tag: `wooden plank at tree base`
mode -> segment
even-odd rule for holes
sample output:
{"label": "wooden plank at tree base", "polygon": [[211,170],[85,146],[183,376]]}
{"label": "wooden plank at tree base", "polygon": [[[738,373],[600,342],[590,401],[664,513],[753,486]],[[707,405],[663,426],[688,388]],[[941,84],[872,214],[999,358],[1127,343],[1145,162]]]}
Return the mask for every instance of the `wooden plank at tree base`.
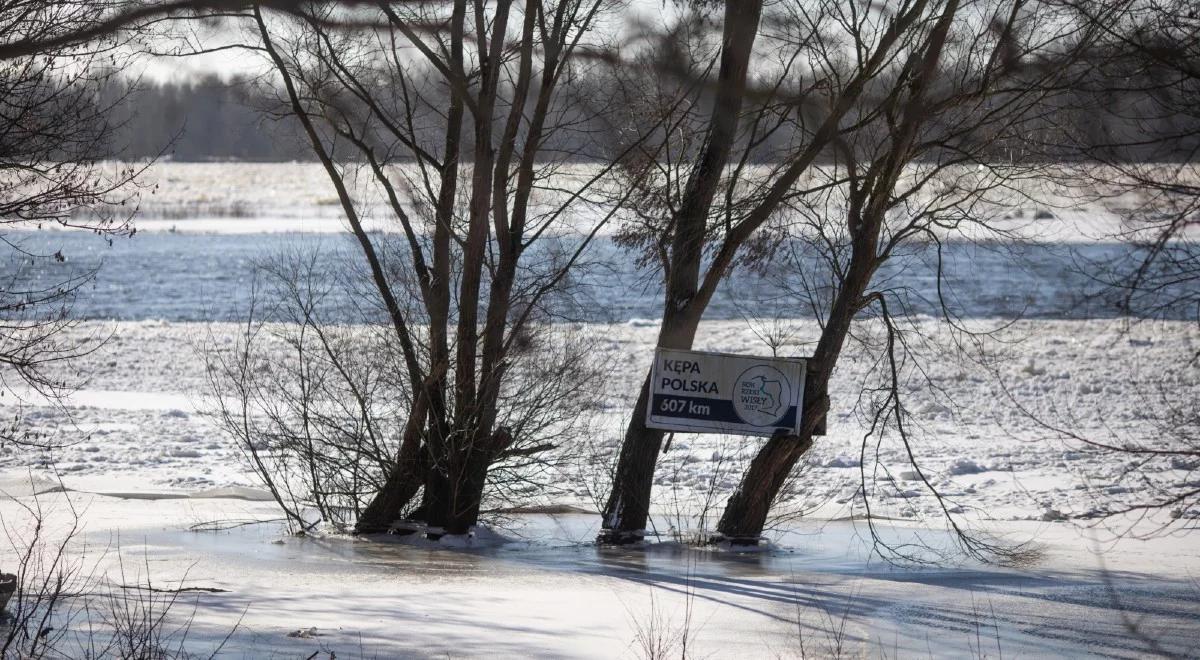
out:
{"label": "wooden plank at tree base", "polygon": [[799,432],[803,413],[807,361],[801,358],[776,358],[660,348],[656,351],[651,378],[651,399],[647,408],[646,427],[668,431],[733,434],[755,436],[771,436],[782,430],[794,435]]}

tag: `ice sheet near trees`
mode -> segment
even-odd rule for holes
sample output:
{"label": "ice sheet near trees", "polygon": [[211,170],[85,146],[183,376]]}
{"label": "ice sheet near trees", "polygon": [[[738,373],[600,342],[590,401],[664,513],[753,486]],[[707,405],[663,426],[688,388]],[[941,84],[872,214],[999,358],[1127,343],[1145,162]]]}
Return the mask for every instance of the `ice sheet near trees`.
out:
{"label": "ice sheet near trees", "polygon": [[[0,513],[7,525],[36,497],[62,522],[70,500],[84,515],[88,546],[110,548],[85,557],[111,569],[118,554],[149,567],[157,584],[179,581],[228,591],[200,596],[193,636],[199,653],[245,615],[227,650],[234,654],[336,652],[338,656],[411,654],[600,656],[635,655],[640,625],[680,626],[689,604],[700,654],[789,656],[833,642],[827,633],[845,623],[847,645],[874,655],[1137,655],[1145,650],[1128,630],[1132,619],[1168,649],[1187,654],[1200,612],[1200,560],[1185,538],[1112,542],[1107,525],[1086,532],[1088,521],[1154,482],[1178,481],[1196,466],[1180,464],[1129,474],[1124,462],[1056,436],[1010,406],[1009,395],[1030,411],[1085,435],[1154,441],[1140,410],[1163,390],[1183,401],[1200,399],[1200,388],[1178,358],[1200,348],[1195,319],[1133,322],[1087,294],[1086,281],[1072,278],[1071,257],[1108,258],[1124,249],[1097,239],[1114,226],[1106,209],[1028,209],[1013,220],[1045,230],[1020,267],[988,250],[959,255],[977,283],[963,276],[959,303],[971,328],[998,328],[1015,309],[1028,317],[999,332],[994,371],[951,356],[947,327],[931,316],[914,320],[924,374],[909,374],[905,405],[919,421],[914,448],[927,474],[974,528],[1042,544],[1043,560],[1020,570],[962,566],[922,571],[888,568],[869,558],[854,496],[867,420],[853,402],[874,364],[854,348],[834,378],[829,434],[817,444],[779,511],[804,516],[785,519],[772,531],[776,549],[753,555],[687,550],[669,543],[650,551],[606,551],[587,545],[600,520],[592,514],[495,518],[498,532],[460,548],[333,539],[286,538],[271,524],[212,534],[185,531],[199,521],[276,517],[239,453],[206,418],[204,363],[199,346],[232,346],[253,261],[283,249],[343,250],[336,237],[312,234],[338,229],[338,215],[316,169],[306,165],[241,166],[169,165],[157,170],[163,193],[148,204],[137,237],[110,247],[85,234],[30,234],[25,240],[67,245],[65,268],[106,265],[77,308],[89,320],[70,331],[80,336],[112,333],[105,347],[71,366],[89,379],[61,407],[28,392],[4,402],[0,415],[22,414],[30,428],[66,444],[52,453],[0,452]],[[599,270],[571,327],[593,339],[597,358],[612,366],[592,415],[599,442],[616,452],[620,431],[652,353],[660,295],[603,243],[601,253],[619,267]],[[707,497],[723,503],[761,440],[677,434],[656,475],[655,528],[664,540],[690,523]],[[754,313],[738,291],[726,290],[699,334],[696,349],[749,354],[770,353],[763,336],[783,337],[783,351],[806,355],[816,331],[813,321],[785,303],[769,314]],[[886,533],[943,541],[939,508],[893,441],[885,441],[878,453],[892,478],[875,511],[893,520]],[[529,503],[595,509],[593,492],[570,486]],[[896,274],[917,291],[929,286],[918,271]],[[1200,518],[1198,511],[1179,510],[1182,520]],[[13,555],[0,548],[0,568]]]}
{"label": "ice sheet near trees", "polygon": [[[87,516],[85,565],[95,566],[132,584],[151,576],[155,588],[205,588],[182,597],[171,631],[182,627],[191,616],[186,647],[204,658],[234,629],[221,657],[305,657],[322,650],[340,657],[643,657],[638,637],[689,635],[690,653],[713,657],[826,657],[840,646],[846,654],[895,657],[1050,657],[1090,655],[1131,658],[1145,654],[1145,644],[1130,634],[1130,621],[1169,652],[1189,654],[1200,609],[1193,580],[1200,566],[1192,544],[1184,538],[1161,539],[1150,544],[1100,545],[1074,528],[1060,523],[1001,523],[993,530],[1014,536],[1036,538],[1046,554],[1037,566],[1018,570],[964,565],[923,570],[894,568],[867,559],[861,523],[808,520],[792,526],[774,551],[737,555],[664,544],[645,550],[598,549],[587,543],[597,530],[596,515],[518,516],[503,530],[465,548],[448,549],[420,543],[285,537],[273,525],[243,527],[224,532],[189,532],[186,527],[198,523],[275,517],[269,504],[226,499],[123,499],[80,494],[46,494],[39,498],[57,528],[68,519],[65,497]],[[11,499],[0,500],[0,515],[11,521],[22,513]],[[909,528],[886,528],[884,533],[899,540],[916,533]],[[1103,567],[1093,553],[1099,546],[1107,550]],[[923,538],[936,544],[946,538],[925,531]]]}

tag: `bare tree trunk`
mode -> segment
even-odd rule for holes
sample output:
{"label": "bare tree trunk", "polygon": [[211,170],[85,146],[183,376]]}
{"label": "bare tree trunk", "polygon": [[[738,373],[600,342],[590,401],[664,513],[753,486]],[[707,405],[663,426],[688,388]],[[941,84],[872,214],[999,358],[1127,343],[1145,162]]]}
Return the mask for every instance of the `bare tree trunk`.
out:
{"label": "bare tree trunk", "polygon": [[[902,122],[893,133],[889,150],[869,168],[878,175],[867,178],[865,188],[852,180],[847,216],[847,229],[852,241],[852,254],[846,277],[834,300],[810,365],[815,376],[805,397],[804,422],[799,436],[773,436],[756,456],[727,505],[718,526],[718,534],[735,541],[757,543],[771,506],[797,461],[813,445],[813,432],[824,419],[829,407],[828,382],[843,348],[854,318],[867,302],[864,296],[878,267],[887,257],[879,254],[879,238],[891,205],[896,184],[913,152],[913,144],[922,123],[930,118],[924,94],[934,76],[952,23],[958,11],[958,0],[950,0],[942,10],[925,47],[915,56],[919,69],[902,104],[892,109],[902,111]],[[848,168],[858,167],[849,153]],[[891,103],[898,104],[901,97],[893,97]]]}
{"label": "bare tree trunk", "polygon": [[361,514],[355,526],[355,533],[372,533],[388,531],[397,520],[419,490],[425,478],[428,466],[427,459],[422,450],[422,434],[429,412],[429,398],[430,384],[427,379],[423,389],[416,394],[404,430],[396,462],[385,483]]}
{"label": "bare tree trunk", "polygon": [[[450,85],[451,98],[447,116],[443,163],[438,174],[438,195],[435,206],[432,245],[432,269],[425,306],[429,316],[429,352],[431,377],[423,382],[421,392],[414,393],[415,402],[423,397],[425,406],[419,417],[427,432],[422,439],[420,427],[410,440],[407,428],[396,466],[381,489],[365,510],[356,530],[361,531],[380,531],[389,528],[423,487],[425,491],[421,504],[412,514],[413,518],[424,521],[431,508],[431,488],[437,501],[445,495],[433,476],[435,460],[449,432],[445,395],[450,362],[449,341],[449,313],[451,298],[451,243],[453,214],[457,199],[462,130],[464,118],[464,90],[457,85]],[[463,51],[466,0],[458,0],[454,4],[449,25],[449,48],[447,64],[453,75],[461,75],[463,68]],[[409,420],[410,426],[417,412],[415,405]]]}
{"label": "bare tree trunk", "polygon": [[605,507],[601,533],[598,537],[598,542],[608,544],[622,544],[640,541],[644,536],[644,528],[648,519],[650,494],[652,489],[654,470],[664,435],[662,431],[647,428],[644,423],[649,399],[650,382],[648,374],[641,389],[624,437],[612,489]]}
{"label": "bare tree trunk", "polygon": [[719,538],[727,539],[736,544],[756,544],[763,528],[775,498],[787,479],[798,460],[812,447],[814,440],[814,431],[823,419],[828,406],[828,396],[821,395],[805,402],[806,419],[800,434],[777,434],[771,438],[755,457],[738,487],[731,496],[718,525]]}
{"label": "bare tree trunk", "polygon": [[455,499],[455,508],[450,513],[445,525],[445,531],[449,534],[466,534],[477,523],[482,503],[482,496],[487,480],[488,469],[497,455],[511,444],[511,436],[505,428],[499,428],[483,439],[479,439],[473,443],[471,451],[465,453],[461,471],[456,476],[457,493]]}
{"label": "bare tree trunk", "polygon": [[[650,500],[656,463],[665,435],[663,431],[646,427],[645,423],[650,397],[650,374],[647,373],[626,430],[611,493],[605,508],[602,529],[597,542],[609,544],[628,544],[642,540],[648,520]],[[699,320],[699,314],[687,317],[679,314],[667,314],[664,319],[657,346],[669,348],[690,348],[694,340]]]}
{"label": "bare tree trunk", "polygon": [[385,484],[363,511],[355,526],[355,533],[376,533],[389,531],[397,521],[401,520],[404,510],[419,491],[423,482],[422,475],[426,472],[419,441],[410,443],[406,438],[396,465],[389,474]]}
{"label": "bare tree trunk", "polygon": [[798,461],[813,445],[815,431],[822,426],[829,407],[828,385],[832,369],[848,335],[854,315],[859,310],[862,293],[869,284],[875,263],[875,240],[869,240],[856,245],[849,276],[834,303],[831,315],[823,330],[813,357],[809,364],[809,379],[804,401],[802,426],[799,435],[774,435],[755,457],[727,504],[717,527],[718,535],[738,543],[756,544],[762,532],[772,504]]}

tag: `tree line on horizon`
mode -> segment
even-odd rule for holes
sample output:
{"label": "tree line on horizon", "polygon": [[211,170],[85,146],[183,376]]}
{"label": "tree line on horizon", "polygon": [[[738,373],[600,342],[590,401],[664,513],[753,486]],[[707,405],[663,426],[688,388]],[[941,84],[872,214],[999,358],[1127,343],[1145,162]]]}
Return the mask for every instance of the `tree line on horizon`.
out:
{"label": "tree line on horizon", "polygon": [[[224,77],[215,73],[200,73],[191,78],[133,84],[118,75],[105,81],[103,98],[120,100],[111,107],[119,127],[110,140],[110,157],[128,160],[164,159],[179,162],[245,161],[250,162],[316,161],[297,124],[269,116],[281,106],[277,91],[256,78],[244,76]],[[1026,138],[1036,144],[1036,158],[1068,161],[1139,162],[1188,162],[1200,148],[1200,117],[1179,109],[1188,105],[1187,89],[1175,83],[1168,66],[1132,61],[1121,64],[1119,59],[1099,52],[1094,57],[1110,62],[1104,73],[1075,80],[1073,89],[1044,100],[1045,107],[1033,110],[1042,117]],[[577,161],[602,162],[612,157],[596,145],[606,143],[605,136],[623,129],[593,117],[593,125],[563,137],[557,148]],[[582,104],[607,95],[613,82],[600,74],[575,84]],[[1001,157],[1011,154],[1031,155],[1025,145],[995,154]],[[758,149],[750,158],[765,161],[770,149]],[[1180,139],[1158,139],[1154,136],[1176,136]],[[449,91],[445,89],[444,102],[449,105]]]}

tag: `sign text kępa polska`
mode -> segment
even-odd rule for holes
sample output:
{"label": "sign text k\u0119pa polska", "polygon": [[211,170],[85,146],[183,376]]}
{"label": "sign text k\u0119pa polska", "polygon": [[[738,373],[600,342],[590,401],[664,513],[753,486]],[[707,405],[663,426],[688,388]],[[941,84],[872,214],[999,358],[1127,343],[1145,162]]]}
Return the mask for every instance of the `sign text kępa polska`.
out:
{"label": "sign text k\u0119pa polska", "polygon": [[806,368],[804,359],[770,358],[667,349],[657,349],[652,371],[651,395],[645,424],[651,428],[672,431],[772,436],[779,428],[796,433],[800,427]]}

